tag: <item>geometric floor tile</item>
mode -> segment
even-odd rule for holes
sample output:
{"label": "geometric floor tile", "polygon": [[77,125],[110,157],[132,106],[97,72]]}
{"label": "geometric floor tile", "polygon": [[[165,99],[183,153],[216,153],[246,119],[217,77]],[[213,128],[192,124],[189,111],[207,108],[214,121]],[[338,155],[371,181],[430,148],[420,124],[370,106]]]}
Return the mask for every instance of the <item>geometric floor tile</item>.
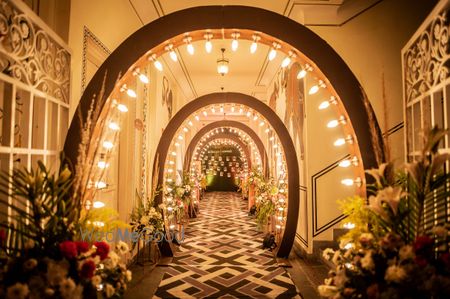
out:
{"label": "geometric floor tile", "polygon": [[289,275],[284,268],[278,266],[271,251],[262,249],[263,234],[258,230],[254,219],[247,215],[247,201],[242,200],[239,194],[226,192],[213,192],[206,194],[200,204],[200,213],[197,218],[191,220],[184,234],[184,239],[174,257],[156,291],[153,298],[300,298],[298,292]]}

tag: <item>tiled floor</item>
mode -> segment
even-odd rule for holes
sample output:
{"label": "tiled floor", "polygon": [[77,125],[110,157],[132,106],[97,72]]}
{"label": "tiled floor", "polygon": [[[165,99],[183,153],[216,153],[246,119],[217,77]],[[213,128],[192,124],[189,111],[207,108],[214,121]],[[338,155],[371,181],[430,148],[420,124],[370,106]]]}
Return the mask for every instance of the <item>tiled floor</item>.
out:
{"label": "tiled floor", "polygon": [[282,267],[278,266],[271,252],[261,249],[263,234],[257,230],[255,220],[247,215],[246,202],[236,193],[215,192],[209,194],[201,201],[200,214],[198,218],[191,220],[186,231],[186,237],[172,261],[168,266],[164,267],[165,273],[155,293],[153,298],[300,298],[296,288],[289,274]]}

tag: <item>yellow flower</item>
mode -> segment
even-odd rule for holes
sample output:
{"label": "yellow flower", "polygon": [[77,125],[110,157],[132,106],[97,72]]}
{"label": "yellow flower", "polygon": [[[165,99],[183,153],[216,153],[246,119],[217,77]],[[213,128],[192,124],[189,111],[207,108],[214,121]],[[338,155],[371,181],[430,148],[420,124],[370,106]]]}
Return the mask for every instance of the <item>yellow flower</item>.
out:
{"label": "yellow flower", "polygon": [[115,291],[114,287],[110,284],[106,284],[105,293],[106,293],[106,297],[109,298],[113,296],[115,292]]}

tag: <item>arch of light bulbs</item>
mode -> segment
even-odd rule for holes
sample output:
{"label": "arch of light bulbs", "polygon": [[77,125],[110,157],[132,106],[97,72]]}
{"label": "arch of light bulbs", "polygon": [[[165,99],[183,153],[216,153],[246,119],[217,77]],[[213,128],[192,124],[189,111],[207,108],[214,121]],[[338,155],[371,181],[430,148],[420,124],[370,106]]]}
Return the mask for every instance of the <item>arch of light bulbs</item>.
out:
{"label": "arch of light bulbs", "polygon": [[227,146],[234,147],[239,153],[240,159],[243,163],[243,167],[242,168],[244,172],[248,172],[248,162],[249,158],[240,144],[233,140],[226,138],[218,138],[220,139],[216,139],[208,141],[203,145],[198,148],[198,158],[203,161],[204,156],[207,154],[208,150],[212,147],[223,146]]}
{"label": "arch of light bulbs", "polygon": [[[355,185],[359,187],[365,185],[361,159],[353,129],[344,107],[335,91],[323,74],[308,58],[286,43],[263,33],[246,30],[207,30],[187,33],[177,36],[168,41],[152,49],[133,65],[125,75],[120,79],[116,89],[110,95],[111,111],[115,110],[121,113],[127,113],[128,109],[124,94],[127,98],[134,99],[138,96],[135,89],[137,84],[151,84],[150,80],[146,73],[146,69],[149,63],[162,72],[164,68],[159,58],[167,54],[173,62],[179,61],[175,49],[185,46],[187,51],[191,55],[195,55],[196,49],[193,43],[204,41],[205,51],[211,54],[213,46],[212,40],[217,39],[230,40],[232,52],[239,49],[239,40],[248,40],[252,41],[249,51],[250,55],[255,53],[261,44],[269,47],[268,58],[269,64],[279,55],[284,55],[280,67],[285,68],[295,62],[299,63],[301,67],[297,75],[297,79],[301,79],[307,76],[313,77],[317,82],[308,91],[309,95],[317,94],[321,89],[326,89],[330,95],[317,106],[319,110],[328,109],[333,106],[339,116],[325,124],[329,129],[338,126],[342,126],[345,134],[333,142],[336,147],[348,145],[351,153],[349,158],[339,162],[340,167],[354,167],[354,178],[342,178],[341,183],[348,186]],[[117,141],[117,133],[120,128],[118,121],[106,120],[112,123],[106,127],[107,132],[103,133],[101,144],[105,151],[98,154],[95,159],[100,174],[92,175],[91,183],[89,187],[98,190],[108,188],[108,184],[105,179],[107,170],[109,166],[108,159],[111,155]],[[193,119],[198,121],[201,115],[207,116],[209,108],[204,108],[187,121],[182,130],[186,133],[193,124]],[[87,208],[105,206],[102,202],[94,200],[86,204]],[[252,118],[256,121],[260,116],[249,108],[245,112],[247,116]],[[235,105],[231,104],[230,112],[243,111],[242,105]],[[222,113],[228,104],[219,105],[218,110]],[[177,155],[175,151],[171,151],[168,157]],[[279,147],[279,143],[274,139],[274,147]],[[183,138],[181,134],[176,134],[179,141]],[[261,127],[267,123],[262,120]],[[359,192],[365,192],[362,187]],[[267,134],[271,129],[266,129]],[[276,163],[282,165],[282,161]]]}
{"label": "arch of light bulbs", "polygon": [[[214,29],[208,30],[200,30],[186,33],[176,36],[164,43],[148,51],[130,70],[133,77],[125,76],[120,80],[124,82],[132,78],[136,77],[145,83],[140,77],[139,69],[143,66],[147,66],[150,62],[158,71],[163,71],[164,68],[160,58],[166,55],[174,62],[178,61],[176,50],[181,47],[185,47],[188,54],[193,56],[198,50],[194,44],[204,42],[204,51],[207,53],[212,53],[213,45],[212,41],[216,39],[225,40],[229,40],[232,52],[240,50],[239,43],[240,40],[250,40],[251,44],[248,50],[251,55],[257,52],[261,44],[269,47],[268,56],[267,58],[270,64],[278,55],[284,55],[279,67],[284,68],[288,67],[295,62],[299,63],[301,67],[297,75],[297,79],[301,79],[307,76],[311,77],[317,82],[309,88],[309,95],[317,94],[321,90],[327,90],[330,95],[328,98],[322,100],[318,106],[319,110],[328,109],[333,106],[339,116],[331,120],[326,124],[329,129],[338,126],[342,126],[344,132],[343,136],[335,140],[333,143],[336,147],[347,145],[350,150],[350,158],[339,162],[339,167],[347,167],[354,166],[354,178],[342,178],[341,183],[348,186],[354,185],[360,187],[364,185],[364,172],[361,161],[361,157],[352,125],[348,120],[348,116],[342,103],[334,89],[320,70],[304,55],[288,44],[267,34],[246,30]],[[125,83],[121,83],[120,91],[125,92],[131,97],[135,97],[136,93]],[[366,188],[361,188],[359,193],[364,193]]]}
{"label": "arch of light bulbs", "polygon": [[[283,149],[279,139],[271,125],[264,117],[250,107],[244,105],[233,103],[224,103],[220,104],[215,104],[206,106],[199,109],[190,115],[178,129],[171,143],[165,163],[169,167],[165,169],[163,185],[167,182],[172,182],[176,173],[172,167],[177,163],[173,160],[177,155],[177,148],[181,145],[181,141],[186,138],[186,134],[192,130],[195,122],[199,122],[202,120],[208,120],[207,117],[212,115],[219,116],[227,115],[227,117],[234,116],[245,116],[251,121],[253,121],[255,126],[263,130],[266,134],[270,135],[269,142],[269,146],[272,146],[275,150],[275,154],[277,158],[277,167],[280,173],[286,172],[284,149]],[[257,164],[261,164],[262,153],[260,153],[255,149],[254,142],[252,142],[252,149],[257,159]],[[251,139],[245,132],[233,128],[234,132],[238,134],[240,133],[247,142],[251,141]],[[219,133],[223,128],[217,128],[207,133],[204,137],[208,137],[216,132]],[[279,176],[278,172],[276,175]]]}
{"label": "arch of light bulbs", "polygon": [[[211,141],[208,139],[218,140],[216,139],[212,139],[216,137],[216,134],[223,133],[232,134],[241,140],[243,144],[247,144],[250,147],[251,151],[254,155],[257,165],[261,168],[261,158],[263,154],[256,147],[253,140],[251,138],[247,133],[239,129],[234,128],[230,127],[223,127],[217,128],[211,130],[204,135],[196,145],[193,152],[194,162],[199,156],[202,150],[205,146],[205,144],[209,144]],[[248,155],[243,154],[244,157]],[[238,148],[241,148],[240,144]],[[251,157],[246,157],[249,158]]]}

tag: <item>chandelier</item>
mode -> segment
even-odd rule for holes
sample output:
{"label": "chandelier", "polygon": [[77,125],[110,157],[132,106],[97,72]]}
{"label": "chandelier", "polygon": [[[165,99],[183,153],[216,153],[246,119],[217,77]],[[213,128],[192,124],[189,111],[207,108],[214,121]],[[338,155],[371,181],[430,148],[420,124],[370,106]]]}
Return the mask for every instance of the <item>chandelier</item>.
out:
{"label": "chandelier", "polygon": [[229,69],[228,63],[229,65],[229,60],[224,57],[224,55],[225,49],[223,48],[221,49],[222,55],[222,57],[217,60],[217,70],[219,74],[223,76],[228,73]]}

